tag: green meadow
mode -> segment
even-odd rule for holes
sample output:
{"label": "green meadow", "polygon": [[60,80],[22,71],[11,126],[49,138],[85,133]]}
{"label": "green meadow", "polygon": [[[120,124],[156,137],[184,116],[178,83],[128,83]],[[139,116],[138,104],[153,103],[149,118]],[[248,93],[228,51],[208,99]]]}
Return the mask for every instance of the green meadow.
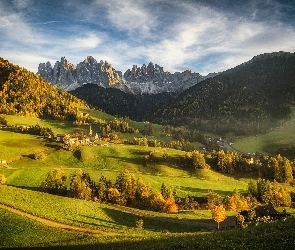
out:
{"label": "green meadow", "polygon": [[295,157],[295,107],[292,105],[291,110],[290,119],[279,127],[275,128],[271,131],[267,133],[249,137],[239,138],[236,141],[233,148],[239,151],[246,153],[257,153],[255,152],[266,154],[275,155],[279,153],[293,160]]}
{"label": "green meadow", "polygon": [[[209,189],[223,195],[229,195],[235,189],[242,193],[247,192],[247,186],[250,176],[226,176],[211,170],[197,170],[180,167],[179,158],[185,155],[184,151],[170,149],[131,145],[107,143],[102,142],[97,146],[82,146],[80,152],[64,150],[60,143],[37,136],[12,132],[5,130],[0,130],[0,160],[6,160],[8,164],[0,164],[0,174],[4,174],[7,178],[8,186],[0,186],[0,203],[39,217],[69,225],[109,232],[118,233],[119,236],[93,235],[49,227],[41,223],[5,210],[0,209],[1,232],[0,239],[0,248],[20,248],[70,249],[186,249],[264,249],[278,246],[282,249],[290,249],[294,241],[293,218],[283,222],[277,222],[265,225],[254,226],[244,229],[235,229],[221,232],[209,231],[198,223],[214,223],[209,210],[197,210],[190,213],[167,214],[143,211],[136,209],[127,209],[117,206],[57,196],[39,192],[39,187],[49,171],[62,167],[68,176],[79,169],[90,174],[91,178],[97,182],[102,175],[114,182],[121,171],[127,171],[134,174],[136,178],[141,177],[145,183],[149,183],[153,189],[159,192],[163,183],[176,190],[178,195],[184,197],[188,194],[195,196],[207,196]],[[270,153],[285,147],[293,147],[295,130],[295,108],[292,107],[292,119],[280,127],[266,134],[253,137],[237,139],[234,147],[243,152],[253,152]],[[72,126],[72,122],[56,121],[6,115],[5,117],[9,123],[14,124],[38,125],[52,128],[55,134],[60,133],[66,133],[77,128]],[[84,109],[90,116],[108,121],[113,120],[114,117],[97,110]],[[149,139],[164,140],[172,140],[161,133],[161,126],[156,125],[156,134]],[[142,132],[144,128],[144,123],[130,121],[129,125]],[[139,231],[135,229],[135,221],[141,218],[144,222],[144,229]],[[125,134],[119,133],[119,138],[132,139],[135,134]],[[30,156],[42,152],[42,159],[35,159]],[[226,212],[229,218],[235,216],[236,212]],[[87,130],[90,126],[81,126]],[[291,208],[287,212],[295,213]]]}

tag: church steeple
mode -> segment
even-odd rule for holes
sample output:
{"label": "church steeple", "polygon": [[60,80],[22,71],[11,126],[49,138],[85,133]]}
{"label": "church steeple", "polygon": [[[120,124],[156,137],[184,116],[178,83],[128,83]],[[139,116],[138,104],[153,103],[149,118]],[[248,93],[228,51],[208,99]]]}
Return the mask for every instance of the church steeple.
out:
{"label": "church steeple", "polygon": [[90,137],[92,134],[92,130],[91,125],[90,123],[89,133]]}

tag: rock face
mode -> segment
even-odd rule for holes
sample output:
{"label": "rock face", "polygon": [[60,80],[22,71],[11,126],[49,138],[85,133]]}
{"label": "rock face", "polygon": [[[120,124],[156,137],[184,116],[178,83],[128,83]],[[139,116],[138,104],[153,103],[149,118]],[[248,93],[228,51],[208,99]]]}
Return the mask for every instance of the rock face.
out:
{"label": "rock face", "polygon": [[165,72],[162,67],[156,64],[155,65],[151,62],[146,66],[144,63],[141,67],[137,67],[137,65],[134,65],[133,68],[126,71],[123,76],[124,82],[119,88],[127,92],[135,94],[144,94],[142,93],[154,94],[164,92],[181,92],[186,89],[194,85],[207,78],[202,76],[198,73],[194,73],[189,70],[182,72],[174,72],[176,73]]}
{"label": "rock face", "polygon": [[82,62],[75,66],[67,61],[63,56],[60,61],[61,62],[57,61],[52,69],[50,62],[44,63],[40,63],[38,69],[38,74],[42,77],[47,81],[61,89],[68,91],[73,90],[85,84],[89,83],[96,84],[100,85],[104,87],[110,87],[121,83],[121,72],[115,71],[113,67],[107,62],[101,61],[98,63],[93,57],[89,56]]}
{"label": "rock face", "polygon": [[73,90],[85,84],[90,83],[99,85],[105,87],[114,87],[128,93],[137,94],[155,94],[163,92],[180,92],[192,86],[209,77],[212,77],[218,74],[211,74],[207,76],[202,76],[198,73],[194,73],[188,70],[174,73],[165,72],[163,68],[156,64],[154,65],[151,61],[147,66],[144,64],[140,67],[134,65],[132,69],[128,69],[123,75],[120,71],[116,71],[109,63],[103,61],[97,62],[93,57],[89,56],[82,62],[75,66],[62,57],[60,62],[56,62],[52,69],[50,62],[44,63],[40,63],[38,69],[38,75],[39,75],[52,84],[64,90],[69,91]]}

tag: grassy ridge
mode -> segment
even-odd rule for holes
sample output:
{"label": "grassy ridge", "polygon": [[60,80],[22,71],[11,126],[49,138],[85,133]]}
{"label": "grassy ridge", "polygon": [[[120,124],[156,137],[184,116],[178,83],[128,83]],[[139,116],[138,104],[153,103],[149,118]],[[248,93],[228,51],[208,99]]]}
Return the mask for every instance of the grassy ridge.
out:
{"label": "grassy ridge", "polygon": [[[235,188],[240,192],[246,192],[247,188],[247,183],[242,181],[238,181],[233,178],[222,176],[221,174],[208,170],[204,172],[204,176],[209,175],[208,179],[202,179],[195,177],[160,176],[135,173],[136,178],[141,177],[145,183],[149,183],[153,189],[159,192],[162,184],[164,183],[173,189],[175,188],[178,195],[184,197],[187,193],[196,196],[206,196],[209,189],[213,190],[218,193],[224,195],[230,195]],[[0,170],[8,179],[8,184],[16,187],[20,187],[28,189],[38,190],[41,184],[45,179],[47,174],[52,168],[29,168],[27,169],[2,169]],[[109,179],[114,183],[119,173],[118,171],[99,170],[91,169],[84,169],[85,172],[89,173],[92,179],[97,182],[102,174],[108,179]],[[75,171],[75,169],[71,169],[63,168],[68,176]],[[68,187],[69,185],[69,179],[68,181]]]}

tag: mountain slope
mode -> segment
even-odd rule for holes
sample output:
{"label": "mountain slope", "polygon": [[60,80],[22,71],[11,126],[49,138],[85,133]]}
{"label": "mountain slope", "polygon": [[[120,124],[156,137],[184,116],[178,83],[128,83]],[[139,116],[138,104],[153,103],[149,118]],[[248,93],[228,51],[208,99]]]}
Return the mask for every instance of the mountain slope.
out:
{"label": "mountain slope", "polygon": [[194,86],[180,94],[173,102],[168,102],[164,104],[162,108],[155,112],[153,116],[157,122],[191,126],[205,131],[209,131],[223,134],[228,132],[245,133],[259,133],[274,125],[278,119],[286,118],[290,110],[289,105],[295,96],[295,53],[276,52],[257,56],[248,62],[226,71],[213,78],[208,79]]}
{"label": "mountain slope", "polygon": [[53,86],[37,75],[18,66],[12,64],[0,57],[0,113],[7,114],[14,114],[54,119],[68,119],[73,120],[76,116],[78,106],[86,106],[85,103],[72,95]]}

